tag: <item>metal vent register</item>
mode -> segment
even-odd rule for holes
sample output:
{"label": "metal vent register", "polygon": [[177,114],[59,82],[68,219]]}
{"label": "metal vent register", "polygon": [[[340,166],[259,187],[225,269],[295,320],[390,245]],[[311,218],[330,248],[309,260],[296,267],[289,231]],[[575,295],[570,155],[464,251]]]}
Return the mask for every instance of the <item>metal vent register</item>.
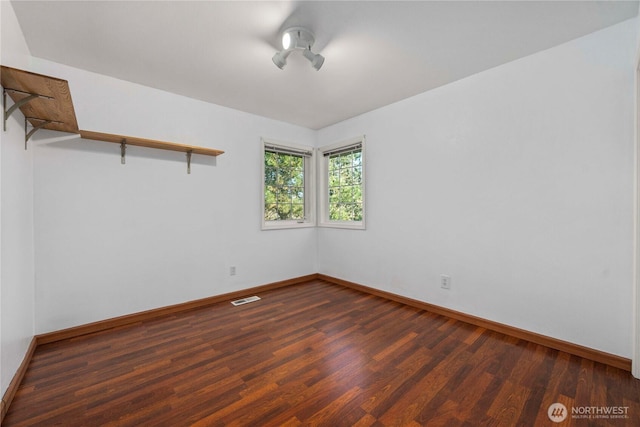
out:
{"label": "metal vent register", "polygon": [[257,296],[252,296],[250,297],[249,297],[241,299],[234,301],[230,302],[235,306],[237,306],[253,302],[257,301],[261,299]]}

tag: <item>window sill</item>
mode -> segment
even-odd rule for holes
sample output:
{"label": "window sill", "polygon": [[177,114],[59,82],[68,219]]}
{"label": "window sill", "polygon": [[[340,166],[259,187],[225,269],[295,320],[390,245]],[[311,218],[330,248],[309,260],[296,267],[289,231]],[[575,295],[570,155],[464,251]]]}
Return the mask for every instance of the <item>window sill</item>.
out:
{"label": "window sill", "polygon": [[318,227],[328,228],[351,229],[360,230],[364,230],[366,229],[364,221],[359,222],[339,221],[330,221],[326,222],[321,222]]}
{"label": "window sill", "polygon": [[292,221],[272,221],[277,222],[276,224],[268,223],[263,223],[261,228],[263,231],[270,230],[292,229],[303,228],[308,228],[315,227],[314,223],[309,221],[300,223]]}

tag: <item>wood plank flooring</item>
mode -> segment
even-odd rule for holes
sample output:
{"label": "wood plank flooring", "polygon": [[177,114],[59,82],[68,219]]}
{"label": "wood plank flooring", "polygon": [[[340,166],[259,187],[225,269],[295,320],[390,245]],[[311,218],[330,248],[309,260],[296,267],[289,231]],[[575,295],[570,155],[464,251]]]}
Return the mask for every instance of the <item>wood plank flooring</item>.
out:
{"label": "wood plank flooring", "polygon": [[[296,426],[300,425],[337,426],[640,426],[640,382],[624,371],[367,294],[317,280],[259,294],[261,301],[235,307],[228,302],[163,318],[39,346],[6,417],[4,426]],[[572,418],[572,407],[584,412],[586,408],[624,407],[626,418],[583,418]],[[569,415],[562,423],[552,423],[547,413],[550,404],[564,403]]]}

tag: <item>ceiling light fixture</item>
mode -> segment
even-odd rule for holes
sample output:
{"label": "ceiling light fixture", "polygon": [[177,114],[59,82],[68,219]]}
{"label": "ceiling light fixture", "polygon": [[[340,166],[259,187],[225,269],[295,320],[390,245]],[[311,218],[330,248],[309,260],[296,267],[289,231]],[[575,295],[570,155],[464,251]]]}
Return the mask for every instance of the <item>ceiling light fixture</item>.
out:
{"label": "ceiling light fixture", "polygon": [[282,44],[283,50],[278,52],[273,56],[272,60],[278,68],[283,69],[286,65],[288,56],[295,50],[303,51],[303,56],[309,60],[314,69],[319,70],[322,66],[324,62],[324,57],[319,54],[315,54],[310,50],[315,41],[313,34],[307,29],[300,27],[293,27],[284,31],[282,38]]}

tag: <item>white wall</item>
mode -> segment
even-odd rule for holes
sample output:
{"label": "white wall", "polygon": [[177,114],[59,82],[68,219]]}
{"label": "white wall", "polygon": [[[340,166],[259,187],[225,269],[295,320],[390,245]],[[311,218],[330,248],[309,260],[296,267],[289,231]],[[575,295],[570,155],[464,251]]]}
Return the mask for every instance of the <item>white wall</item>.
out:
{"label": "white wall", "polygon": [[[635,38],[638,25],[634,19],[582,38],[318,131],[318,144],[323,145],[364,133],[367,137],[367,231],[319,229],[319,272],[626,357],[632,356],[633,92]],[[452,290],[439,288],[439,274],[452,276]]]}
{"label": "white wall", "polygon": [[[120,165],[120,145],[84,140],[51,132],[42,132],[36,136],[35,162],[36,334],[103,319],[219,294],[316,272],[315,246],[316,230],[304,229],[266,232],[260,230],[261,136],[310,145],[316,144],[313,131],[53,63],[34,59],[34,67],[38,72],[63,78],[69,81],[80,128],[223,149],[226,153],[217,158],[193,155],[191,175],[187,175],[185,154],[132,147],[127,148],[127,165]],[[230,265],[237,266],[237,276],[229,276]]]}
{"label": "white wall", "polygon": [[[0,395],[3,395],[23,359],[34,333],[34,266],[33,211],[33,150],[24,151],[23,115],[17,110],[8,120],[6,133],[0,130]],[[25,68],[28,64],[29,52],[10,3],[3,0],[0,4],[0,19],[2,27],[0,46],[0,61],[3,65]]]}

